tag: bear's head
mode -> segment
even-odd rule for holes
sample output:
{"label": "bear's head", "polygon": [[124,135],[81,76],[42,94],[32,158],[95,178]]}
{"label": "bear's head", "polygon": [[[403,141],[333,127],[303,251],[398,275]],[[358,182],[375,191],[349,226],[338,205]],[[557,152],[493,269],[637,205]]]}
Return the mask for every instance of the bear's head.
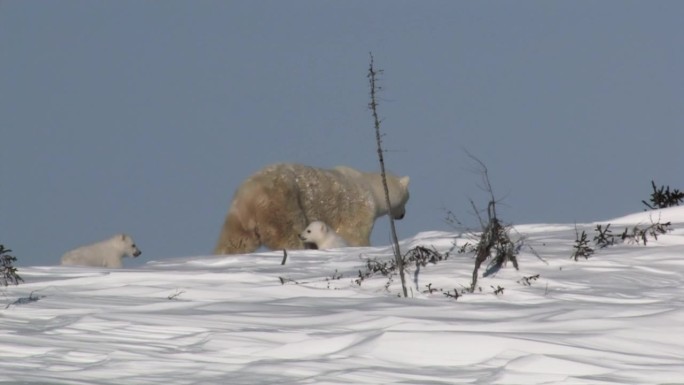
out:
{"label": "bear's head", "polygon": [[409,198],[409,193],[408,186],[410,177],[406,176],[400,178],[392,175],[387,175],[387,183],[391,207],[388,210],[393,219],[399,220],[404,218],[405,214],[405,206]]}

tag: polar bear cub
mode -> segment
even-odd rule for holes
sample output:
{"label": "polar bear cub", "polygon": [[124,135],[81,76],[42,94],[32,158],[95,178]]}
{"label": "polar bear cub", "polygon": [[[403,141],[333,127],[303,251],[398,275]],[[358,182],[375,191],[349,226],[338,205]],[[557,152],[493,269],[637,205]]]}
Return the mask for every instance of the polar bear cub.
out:
{"label": "polar bear cub", "polygon": [[308,225],[308,227],[299,235],[301,240],[306,243],[315,243],[318,249],[326,249],[346,247],[348,246],[347,242],[324,222],[320,221],[314,221]]}
{"label": "polar bear cub", "polygon": [[61,265],[78,265],[99,267],[112,268],[122,268],[122,259],[127,255],[134,257],[138,257],[141,253],[131,237],[125,234],[117,234],[109,239],[99,242],[77,248],[66,253],[61,257]]}

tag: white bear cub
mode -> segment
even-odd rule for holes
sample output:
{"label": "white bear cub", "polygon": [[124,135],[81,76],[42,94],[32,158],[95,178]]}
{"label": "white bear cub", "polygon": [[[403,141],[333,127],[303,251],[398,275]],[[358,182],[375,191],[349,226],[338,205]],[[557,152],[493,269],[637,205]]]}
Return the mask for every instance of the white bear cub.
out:
{"label": "white bear cub", "polygon": [[123,234],[118,234],[106,240],[77,248],[66,253],[62,256],[61,265],[78,265],[99,267],[112,268],[122,268],[122,258],[127,255],[134,257],[138,257],[141,253],[130,236]]}
{"label": "white bear cub", "polygon": [[318,249],[326,249],[346,247],[348,246],[347,242],[324,222],[320,221],[315,221],[310,223],[306,229],[300,234],[300,238],[303,242],[315,244]]}

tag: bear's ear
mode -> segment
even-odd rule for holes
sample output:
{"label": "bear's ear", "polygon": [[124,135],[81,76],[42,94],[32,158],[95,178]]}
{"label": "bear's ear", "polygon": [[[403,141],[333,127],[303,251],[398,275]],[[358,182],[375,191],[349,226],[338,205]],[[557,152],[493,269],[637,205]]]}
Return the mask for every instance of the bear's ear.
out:
{"label": "bear's ear", "polygon": [[320,225],[320,229],[321,233],[325,234],[326,232],[327,234],[327,225],[325,223],[321,222]]}
{"label": "bear's ear", "polygon": [[409,183],[410,178],[407,176],[403,176],[405,177],[400,178],[399,182],[403,187],[407,188]]}

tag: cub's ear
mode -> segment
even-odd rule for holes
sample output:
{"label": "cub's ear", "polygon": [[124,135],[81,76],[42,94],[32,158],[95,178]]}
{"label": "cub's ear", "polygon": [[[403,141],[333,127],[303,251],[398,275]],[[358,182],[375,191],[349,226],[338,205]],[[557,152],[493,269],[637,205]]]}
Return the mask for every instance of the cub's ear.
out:
{"label": "cub's ear", "polygon": [[410,178],[407,176],[403,176],[405,177],[400,178],[399,183],[404,187],[408,187],[409,182]]}
{"label": "cub's ear", "polygon": [[320,229],[321,233],[327,233],[327,225],[325,223],[321,223],[320,225]]}

